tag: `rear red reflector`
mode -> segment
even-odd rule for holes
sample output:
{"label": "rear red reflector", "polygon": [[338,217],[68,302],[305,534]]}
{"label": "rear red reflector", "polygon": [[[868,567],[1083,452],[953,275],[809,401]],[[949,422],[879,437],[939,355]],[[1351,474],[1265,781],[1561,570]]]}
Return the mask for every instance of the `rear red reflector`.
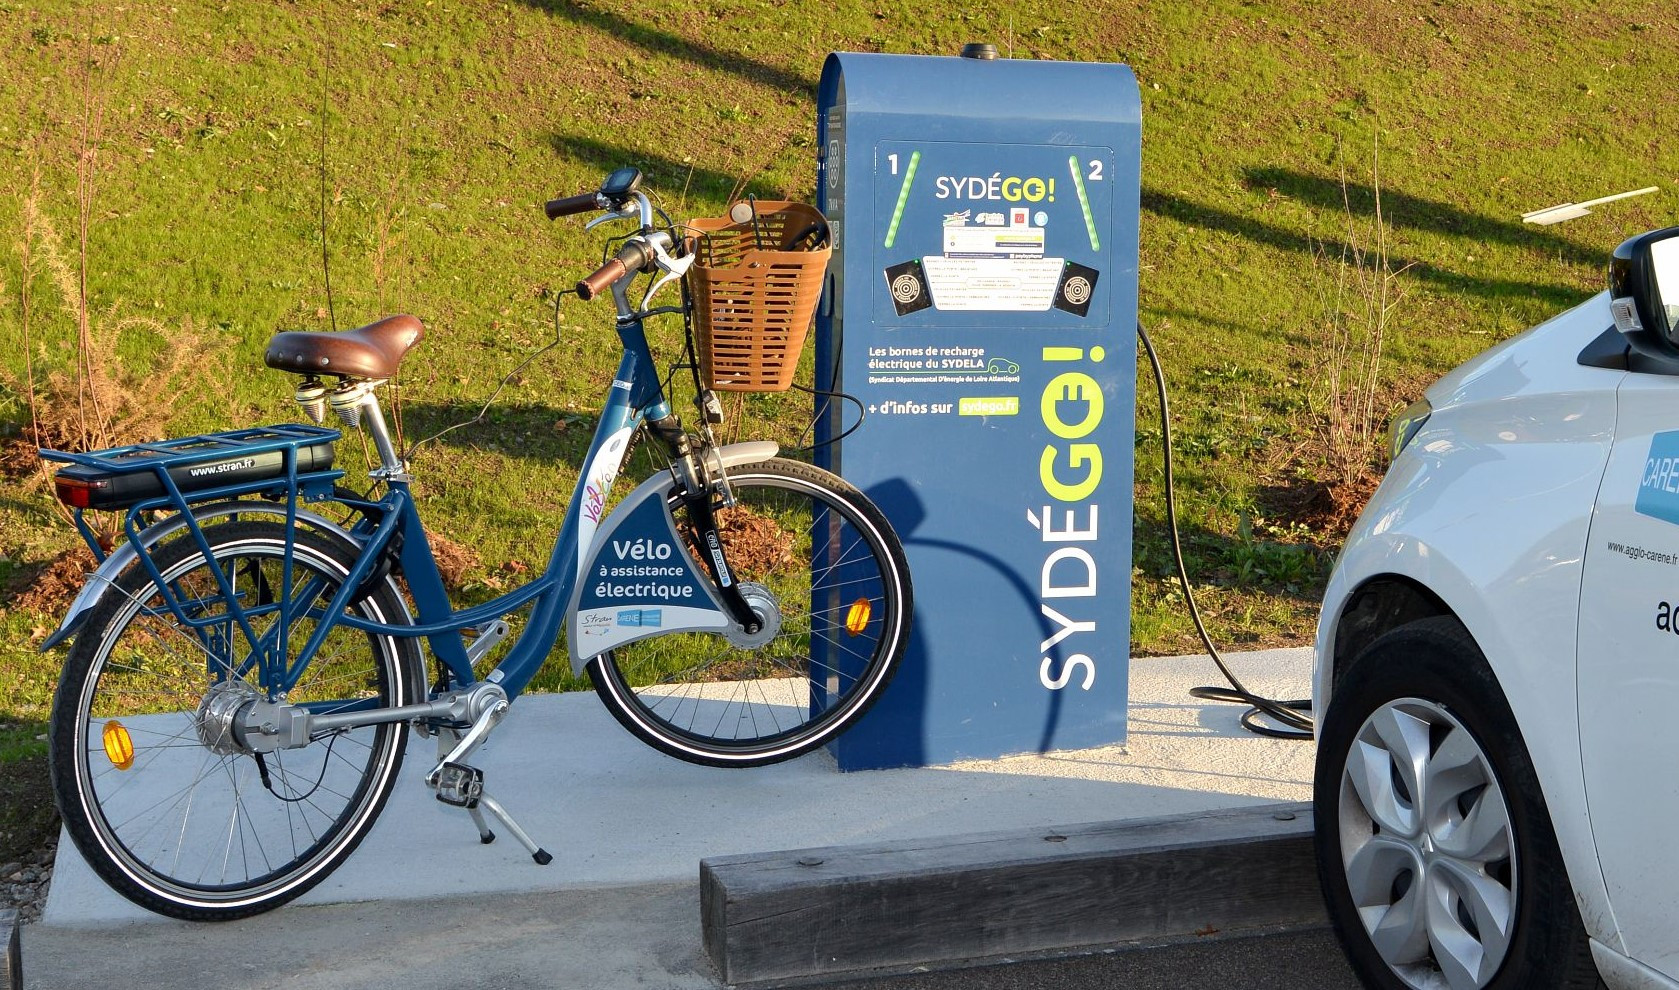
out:
{"label": "rear red reflector", "polygon": [[77,508],[89,508],[96,492],[109,487],[109,481],[103,479],[92,481],[71,477],[55,476],[55,492],[58,499],[66,505]]}

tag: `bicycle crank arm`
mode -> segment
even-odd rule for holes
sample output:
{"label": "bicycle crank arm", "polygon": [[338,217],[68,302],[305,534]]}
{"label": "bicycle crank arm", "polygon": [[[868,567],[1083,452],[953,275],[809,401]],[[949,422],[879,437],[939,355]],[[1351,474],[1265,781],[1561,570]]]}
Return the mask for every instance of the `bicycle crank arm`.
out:
{"label": "bicycle crank arm", "polygon": [[461,764],[486,740],[490,731],[503,720],[510,709],[510,702],[504,698],[493,702],[475,718],[470,729],[426,777],[428,785],[435,787],[446,767]]}

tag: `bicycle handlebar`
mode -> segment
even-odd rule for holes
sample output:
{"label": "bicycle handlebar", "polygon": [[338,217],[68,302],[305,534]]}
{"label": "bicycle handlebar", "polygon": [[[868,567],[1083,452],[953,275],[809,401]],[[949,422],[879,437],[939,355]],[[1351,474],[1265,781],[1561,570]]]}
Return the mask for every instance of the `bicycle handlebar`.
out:
{"label": "bicycle handlebar", "polygon": [[625,243],[616,256],[576,284],[576,290],[580,300],[589,301],[625,275],[645,268],[651,256],[649,248],[638,238]]}
{"label": "bicycle handlebar", "polygon": [[562,217],[591,211],[599,208],[596,193],[586,193],[581,195],[551,200],[544,205],[545,214],[551,221]]}
{"label": "bicycle handlebar", "polygon": [[587,301],[606,289],[614,282],[625,275],[629,269],[621,259],[613,258],[590,275],[576,283],[576,290],[580,299]]}

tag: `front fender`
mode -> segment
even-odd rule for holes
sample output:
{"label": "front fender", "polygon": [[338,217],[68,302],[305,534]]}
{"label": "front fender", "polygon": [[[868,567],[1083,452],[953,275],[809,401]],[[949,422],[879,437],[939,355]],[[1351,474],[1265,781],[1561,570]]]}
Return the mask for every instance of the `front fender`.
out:
{"label": "front fender", "polygon": [[[38,649],[43,652],[54,648],[74,635],[99,603],[120,574],[136,561],[139,551],[132,542],[124,541],[92,572],[72,603],[59,627]],[[201,524],[209,520],[226,516],[261,514],[285,516],[284,509],[250,501],[228,501],[194,508],[193,518]],[[177,515],[148,527],[139,534],[140,546],[148,549],[164,538],[185,528],[186,522],[182,516]],[[326,531],[353,543],[359,542],[342,526],[315,513],[299,510],[296,515],[299,524]]]}

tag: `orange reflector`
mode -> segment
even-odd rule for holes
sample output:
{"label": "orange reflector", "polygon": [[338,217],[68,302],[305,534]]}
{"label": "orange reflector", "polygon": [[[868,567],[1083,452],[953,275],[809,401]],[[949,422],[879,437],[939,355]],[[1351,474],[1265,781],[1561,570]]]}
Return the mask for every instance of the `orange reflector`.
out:
{"label": "orange reflector", "polygon": [[852,636],[856,636],[862,633],[868,624],[872,615],[872,606],[867,598],[860,598],[849,607],[845,623],[846,631]]}
{"label": "orange reflector", "polygon": [[107,722],[103,731],[103,746],[109,760],[118,770],[128,770],[134,763],[134,750],[130,733],[120,722],[113,720]]}

